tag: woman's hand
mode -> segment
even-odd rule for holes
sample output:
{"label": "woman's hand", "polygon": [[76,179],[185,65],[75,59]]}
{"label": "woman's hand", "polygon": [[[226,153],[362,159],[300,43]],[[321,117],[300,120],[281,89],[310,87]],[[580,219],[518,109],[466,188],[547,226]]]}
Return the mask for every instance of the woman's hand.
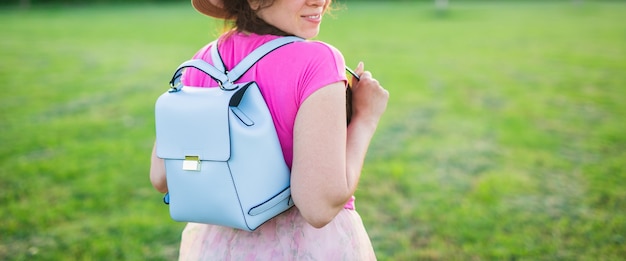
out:
{"label": "woman's hand", "polygon": [[380,118],[386,109],[389,97],[389,92],[381,86],[379,82],[375,79],[369,71],[365,71],[363,62],[360,62],[354,72],[361,78],[357,81],[356,77],[352,77],[352,121],[363,121],[374,126],[378,124]]}

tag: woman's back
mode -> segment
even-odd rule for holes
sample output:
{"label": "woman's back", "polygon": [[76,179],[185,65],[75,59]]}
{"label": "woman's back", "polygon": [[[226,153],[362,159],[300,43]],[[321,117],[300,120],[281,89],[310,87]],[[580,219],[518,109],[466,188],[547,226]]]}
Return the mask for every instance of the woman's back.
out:
{"label": "woman's back", "polygon": [[[247,72],[238,82],[256,81],[266,101],[273,118],[281,144],[287,165],[291,167],[293,151],[293,128],[298,108],[312,93],[321,88],[335,82],[347,81],[344,71],[345,65],[344,59],[340,52],[331,46],[321,42],[313,41],[291,43],[278,49],[264,57]],[[221,38],[218,47],[222,59],[227,68],[231,69],[256,48],[280,36],[247,34],[233,32],[227,37]],[[183,81],[185,86],[214,87],[218,86],[214,80],[204,73],[191,67],[185,73]],[[193,59],[202,59],[212,64],[210,48],[211,43],[203,48],[195,55]]]}

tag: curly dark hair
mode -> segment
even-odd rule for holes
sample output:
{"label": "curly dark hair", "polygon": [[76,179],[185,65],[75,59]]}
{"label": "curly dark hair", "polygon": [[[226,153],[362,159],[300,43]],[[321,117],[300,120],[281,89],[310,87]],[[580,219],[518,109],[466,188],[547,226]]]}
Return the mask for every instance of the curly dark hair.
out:
{"label": "curly dark hair", "polygon": [[[229,14],[226,19],[226,25],[241,32],[243,31],[263,35],[272,34],[270,35],[288,36],[289,34],[269,24],[257,16],[256,11],[252,9],[248,0],[231,0],[223,2],[224,10]],[[265,8],[271,6],[274,2],[274,0],[254,0],[259,4],[260,8]]]}

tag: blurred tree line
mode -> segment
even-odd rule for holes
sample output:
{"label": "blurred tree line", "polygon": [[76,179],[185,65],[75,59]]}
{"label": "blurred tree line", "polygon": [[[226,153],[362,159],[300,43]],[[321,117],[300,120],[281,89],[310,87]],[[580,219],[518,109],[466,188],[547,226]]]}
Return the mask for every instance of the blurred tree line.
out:
{"label": "blurred tree line", "polygon": [[[38,5],[59,4],[63,5],[82,4],[94,4],[117,3],[154,3],[177,2],[190,2],[190,0],[0,0],[0,6],[19,6],[27,8],[33,5]],[[486,1],[484,0],[410,0],[384,0],[388,2],[429,2],[434,3],[437,7],[442,8],[447,7],[449,3],[458,2],[467,2]],[[380,0],[333,0],[340,2],[357,2],[378,1]],[[506,2],[525,1],[523,0],[489,0],[496,2]],[[583,0],[559,0],[564,2],[582,2]],[[554,1],[560,1],[558,0],[551,0]],[[541,2],[543,1],[539,0],[537,1]]]}
{"label": "blurred tree line", "polygon": [[181,2],[181,0],[0,0],[0,5],[19,6],[27,7],[33,5],[61,4],[65,5],[78,4],[89,4],[96,3],[94,4],[111,3],[145,3],[174,2]]}
{"label": "blurred tree line", "polygon": [[[0,4],[5,5],[35,4],[75,4],[106,3],[148,3],[171,2],[190,2],[190,0],[127,0],[0,0]],[[385,1],[403,2],[431,2],[434,0],[387,0]],[[372,1],[378,1],[376,0],[333,0],[340,2],[349,2]]]}

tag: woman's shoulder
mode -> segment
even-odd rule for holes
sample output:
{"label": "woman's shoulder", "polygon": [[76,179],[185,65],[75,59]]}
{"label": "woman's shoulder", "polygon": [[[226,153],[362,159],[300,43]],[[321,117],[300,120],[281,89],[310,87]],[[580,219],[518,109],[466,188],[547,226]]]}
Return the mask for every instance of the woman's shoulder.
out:
{"label": "woman's shoulder", "polygon": [[296,42],[291,46],[291,49],[298,51],[303,54],[308,55],[314,54],[317,55],[325,55],[342,56],[342,53],[335,47],[325,42],[313,40],[304,40],[306,41]]}
{"label": "woman's shoulder", "polygon": [[306,41],[295,42],[282,47],[277,50],[274,57],[281,57],[288,60],[301,62],[305,63],[323,65],[321,64],[329,65],[333,64],[337,66],[337,68],[343,68],[345,61],[341,52],[336,48],[330,44],[321,41],[305,40]]}
{"label": "woman's shoulder", "polygon": [[[319,65],[329,65],[333,64],[341,70],[345,65],[345,61],[343,55],[337,48],[332,45],[322,41],[312,40],[305,40],[303,41],[297,41],[278,48],[262,59],[261,62],[266,62],[275,64],[288,63],[294,65],[298,64]],[[264,44],[280,37],[275,35],[265,35],[247,34],[235,32],[226,37],[222,36],[215,41],[207,44],[194,55],[194,59],[203,59],[209,61],[211,60],[210,48],[215,44],[217,44],[221,54],[226,54],[221,58],[225,59],[225,63],[229,64],[238,62],[255,49]]]}

